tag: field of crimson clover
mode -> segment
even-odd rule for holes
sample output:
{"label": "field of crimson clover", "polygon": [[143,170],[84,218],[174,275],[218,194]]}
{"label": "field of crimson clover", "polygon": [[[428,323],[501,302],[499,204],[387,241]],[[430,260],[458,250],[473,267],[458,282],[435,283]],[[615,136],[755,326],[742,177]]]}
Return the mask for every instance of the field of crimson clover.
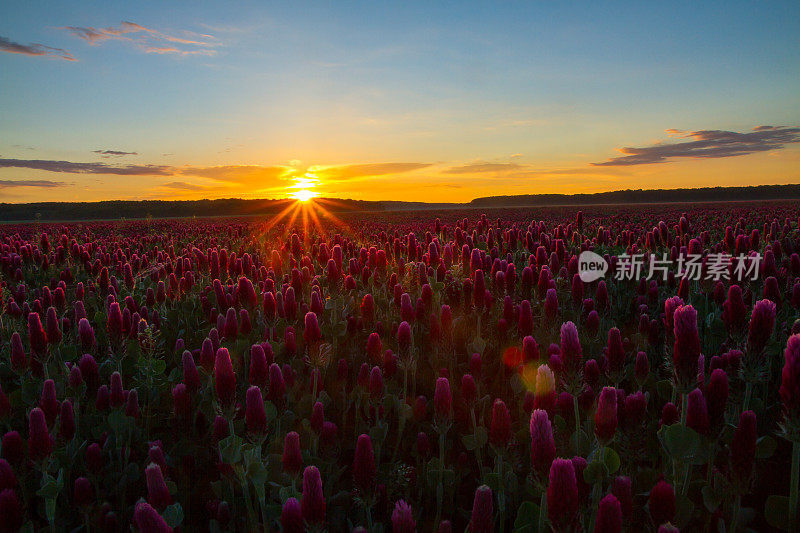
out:
{"label": "field of crimson clover", "polygon": [[[756,205],[555,208],[432,213],[363,213],[320,219],[316,227],[254,218],[132,221],[0,226],[0,385],[0,531],[325,531],[596,531],[799,531],[800,405],[800,212],[796,203]],[[614,279],[620,254],[707,254],[762,255],[756,277],[691,280],[673,268],[666,279]],[[606,257],[612,268],[605,279],[584,284],[577,274],[577,255],[588,248]]]}

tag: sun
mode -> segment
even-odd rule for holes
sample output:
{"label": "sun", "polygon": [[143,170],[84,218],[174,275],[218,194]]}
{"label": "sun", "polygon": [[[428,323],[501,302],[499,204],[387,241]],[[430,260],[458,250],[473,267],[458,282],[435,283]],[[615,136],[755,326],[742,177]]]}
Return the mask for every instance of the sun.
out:
{"label": "sun", "polygon": [[296,199],[301,202],[306,202],[318,195],[314,192],[306,189],[302,189],[292,193],[292,196]]}

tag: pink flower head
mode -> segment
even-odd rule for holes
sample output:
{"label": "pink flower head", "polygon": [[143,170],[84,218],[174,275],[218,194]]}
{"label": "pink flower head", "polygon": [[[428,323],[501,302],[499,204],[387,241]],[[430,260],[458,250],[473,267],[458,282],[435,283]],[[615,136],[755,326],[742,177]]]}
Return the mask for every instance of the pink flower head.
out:
{"label": "pink flower head", "polygon": [[788,418],[796,423],[800,421],[800,334],[795,334],[789,337],[785,351],[785,362],[781,376],[781,384],[779,392],[786,413]]}
{"label": "pink flower head", "polygon": [[396,501],[396,503],[391,516],[392,528],[392,533],[416,533],[416,523],[413,516],[412,508],[403,500]]}
{"label": "pink flower head", "polygon": [[767,299],[757,301],[753,308],[749,325],[748,342],[748,354],[756,355],[762,351],[773,332],[775,324],[776,308],[775,303]]}
{"label": "pink flower head", "polygon": [[492,490],[486,485],[481,485],[476,490],[474,497],[470,522],[469,523],[469,529],[470,533],[492,533],[494,529],[493,502],[493,497]]}
{"label": "pink flower head", "polygon": [[498,448],[503,448],[507,446],[511,438],[511,420],[509,411],[504,402],[500,399],[495,399],[493,406],[490,430],[489,434],[491,443]]}
{"label": "pink flower head", "polygon": [[560,343],[561,359],[567,367],[574,369],[579,367],[582,356],[582,350],[577,329],[573,322],[569,321],[561,325],[560,334]]}
{"label": "pink flower head", "polygon": [[537,409],[532,412],[530,423],[531,443],[531,460],[534,470],[540,472],[544,472],[549,469],[556,454],[555,444],[552,426],[546,411]]}
{"label": "pink flower head", "polygon": [[296,501],[298,500],[290,496],[283,505],[280,520],[283,533],[304,533],[306,530],[300,502]]}

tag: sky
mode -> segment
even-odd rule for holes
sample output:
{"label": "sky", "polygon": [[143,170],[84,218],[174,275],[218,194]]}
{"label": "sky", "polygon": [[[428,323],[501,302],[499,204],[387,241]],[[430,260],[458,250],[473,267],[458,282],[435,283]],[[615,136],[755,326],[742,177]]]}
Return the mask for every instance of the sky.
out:
{"label": "sky", "polygon": [[3,2],[0,6],[0,202],[81,201],[120,199],[280,198],[304,195],[372,200],[461,201],[492,195],[592,192],[633,189],[800,183],[800,1],[760,2],[252,2]]}

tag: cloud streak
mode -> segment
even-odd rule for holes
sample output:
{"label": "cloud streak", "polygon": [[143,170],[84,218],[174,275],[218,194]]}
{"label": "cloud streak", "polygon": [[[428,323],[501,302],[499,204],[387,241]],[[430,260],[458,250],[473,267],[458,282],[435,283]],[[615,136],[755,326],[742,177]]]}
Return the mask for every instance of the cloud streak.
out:
{"label": "cloud streak", "polygon": [[644,147],[624,147],[619,150],[623,155],[598,163],[590,163],[594,166],[627,166],[668,162],[680,158],[699,159],[732,157],[773,150],[783,149],[785,145],[800,142],[800,128],[780,126],[759,126],[747,133],[719,130],[710,130],[686,131],[671,129],[665,130],[671,136],[689,140],[675,143],[658,143]]}
{"label": "cloud streak", "polygon": [[210,56],[217,52],[213,49],[220,44],[214,36],[187,31],[180,32],[185,36],[170,34],[132,22],[125,21],[116,27],[97,28],[89,26],[66,26],[61,28],[94,46],[106,41],[121,41],[131,43],[146,53],[165,54],[172,54],[184,56],[193,55],[203,55]]}
{"label": "cloud streak", "polygon": [[0,168],[26,168],[51,172],[85,174],[130,175],[141,175],[168,176],[172,174],[173,169],[169,166],[157,165],[110,165],[106,163],[96,162],[84,163],[64,161],[44,160],[28,160],[0,158]]}
{"label": "cloud streak", "polygon": [[394,174],[403,173],[430,167],[430,163],[402,162],[358,164],[335,166],[316,166],[309,168],[309,172],[319,176],[327,180],[345,180],[359,178],[382,176]]}
{"label": "cloud streak", "polygon": [[138,152],[130,152],[114,150],[105,150],[99,149],[101,150],[93,150],[92,153],[100,154],[104,158],[115,157],[119,157],[131,155],[138,155]]}
{"label": "cloud streak", "polygon": [[68,183],[46,180],[0,180],[0,189],[23,187],[54,188],[66,186]]}
{"label": "cloud streak", "polygon": [[25,45],[12,41],[6,37],[0,36],[0,51],[4,52],[30,56],[48,57],[70,61],[76,61],[75,57],[68,51],[60,48],[56,48],[36,43]]}
{"label": "cloud streak", "polygon": [[525,165],[522,165],[514,163],[474,163],[460,166],[452,167],[444,171],[446,174],[460,174],[483,173],[503,172],[516,171],[525,168]]}

